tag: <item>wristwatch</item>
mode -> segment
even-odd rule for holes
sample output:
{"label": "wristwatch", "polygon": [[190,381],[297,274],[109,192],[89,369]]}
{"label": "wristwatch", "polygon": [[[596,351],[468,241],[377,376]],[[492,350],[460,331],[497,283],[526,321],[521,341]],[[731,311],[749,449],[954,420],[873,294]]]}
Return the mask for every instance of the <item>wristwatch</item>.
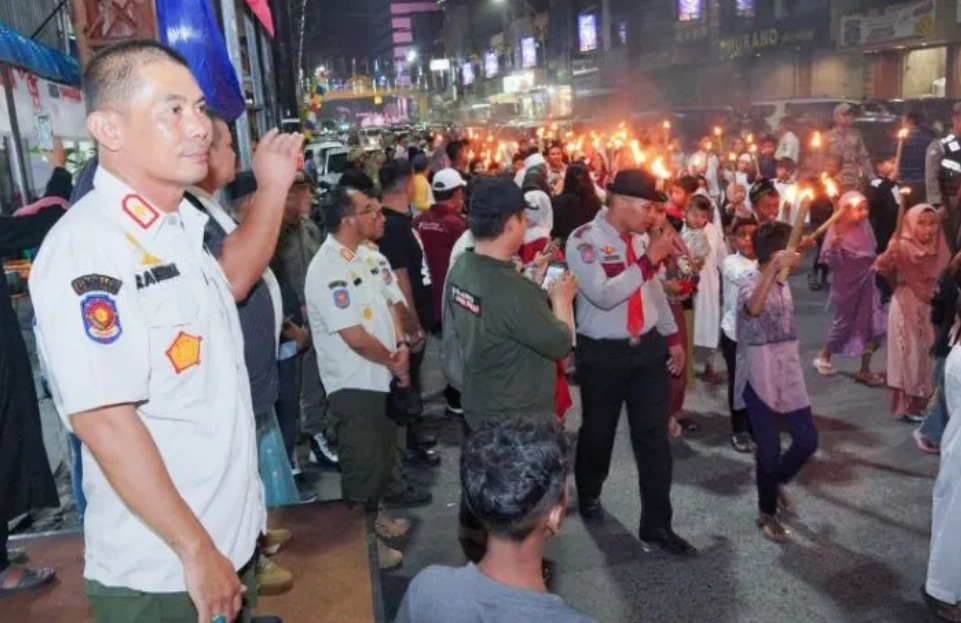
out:
{"label": "wristwatch", "polygon": [[397,348],[407,347],[409,349],[411,348],[411,344],[408,341],[404,340],[403,341],[399,341],[397,344]]}

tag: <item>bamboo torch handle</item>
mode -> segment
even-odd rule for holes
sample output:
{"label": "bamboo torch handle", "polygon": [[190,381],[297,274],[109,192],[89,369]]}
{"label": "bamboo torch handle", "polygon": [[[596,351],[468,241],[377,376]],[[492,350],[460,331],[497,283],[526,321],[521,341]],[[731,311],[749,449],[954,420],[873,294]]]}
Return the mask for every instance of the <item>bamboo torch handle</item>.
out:
{"label": "bamboo torch handle", "polygon": [[[810,202],[802,198],[796,217],[787,247],[788,253],[793,253],[799,243],[804,227]],[[780,283],[785,283],[789,277],[790,271],[788,268],[783,268],[779,274],[778,279]]]}

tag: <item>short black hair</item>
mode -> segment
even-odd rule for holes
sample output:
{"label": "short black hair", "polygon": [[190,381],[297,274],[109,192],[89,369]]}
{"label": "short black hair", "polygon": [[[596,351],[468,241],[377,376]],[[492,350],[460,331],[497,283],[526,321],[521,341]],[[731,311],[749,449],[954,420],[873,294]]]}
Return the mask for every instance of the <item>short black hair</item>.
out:
{"label": "short black hair", "polygon": [[452,164],[457,161],[460,155],[467,147],[466,141],[460,140],[455,140],[447,144],[445,149],[446,153]]}
{"label": "short black hair", "polygon": [[530,145],[521,151],[521,155],[524,160],[533,155],[539,153],[538,147],[535,145]]}
{"label": "short black hair", "polygon": [[434,196],[435,202],[439,202],[438,203],[447,201],[453,198],[459,189],[460,190],[464,188],[461,186],[459,186],[450,190],[443,191],[439,190],[432,190]]}
{"label": "short black hair", "polygon": [[429,167],[429,162],[426,156],[423,152],[418,152],[411,160],[411,164],[414,172],[418,173],[422,173],[426,171]]}
{"label": "short black hair", "polygon": [[690,175],[683,175],[673,183],[674,185],[682,189],[687,195],[693,195],[699,188],[698,179]]}
{"label": "short black hair", "polygon": [[401,190],[403,185],[408,183],[413,174],[409,161],[402,159],[385,163],[380,169],[378,173],[381,188],[382,192],[391,192]]}
{"label": "short black hair", "polygon": [[735,218],[731,226],[731,234],[736,236],[739,230],[751,226],[758,227],[758,221],[753,217],[739,217]]}
{"label": "short black hair", "polygon": [[904,116],[908,120],[915,126],[921,126],[924,122],[924,113],[923,109],[919,106],[913,106],[908,109]]}
{"label": "short black hair", "polygon": [[525,156],[520,153],[521,152],[516,152],[512,157],[512,163],[522,162],[525,160]]}
{"label": "short black hair", "polygon": [[564,500],[570,468],[570,449],[567,438],[554,421],[535,422],[527,419],[513,419],[478,431],[469,437],[462,452],[460,463],[460,474],[463,498],[472,513],[492,536],[520,542],[529,536],[546,513]]}
{"label": "short black hair", "polygon": [[786,223],[778,221],[771,221],[760,224],[753,237],[753,243],[759,264],[765,264],[769,262],[777,252],[786,249],[791,235],[792,227]]}
{"label": "short black hair", "polygon": [[769,178],[761,178],[752,186],[749,192],[749,201],[753,206],[757,206],[764,197],[771,194],[775,195],[779,197],[780,195],[774,183]]}
{"label": "short black hair", "polygon": [[96,53],[90,61],[82,77],[82,88],[88,113],[96,111],[107,105],[115,105],[128,99],[138,83],[137,72],[142,65],[158,62],[171,62],[189,69],[189,64],[183,56],[173,49],[155,41],[138,39],[126,41],[105,48]]}
{"label": "short black hair", "polygon": [[778,159],[776,163],[776,167],[782,167],[787,169],[793,173],[796,169],[796,164],[794,160],[788,157],[783,157]]}
{"label": "short black hair", "polygon": [[350,186],[342,185],[338,185],[330,190],[330,199],[323,204],[322,213],[323,224],[325,229],[329,232],[336,232],[344,219],[355,212],[354,197],[355,193],[363,193],[362,190]]}
{"label": "short black hair", "polygon": [[546,147],[544,151],[544,155],[547,156],[551,150],[556,148],[561,150],[562,154],[564,153],[564,145],[560,141],[554,140],[549,143]]}
{"label": "short black hair", "polygon": [[703,212],[706,212],[709,216],[713,214],[713,204],[709,198],[700,194],[696,194],[691,199],[688,206],[688,209],[696,209]]}
{"label": "short black hair", "polygon": [[309,158],[308,159],[313,157],[314,153],[312,149],[307,149],[304,154],[305,158]]}
{"label": "short black hair", "polygon": [[352,188],[361,192],[369,196],[376,194],[376,187],[371,178],[365,173],[356,169],[348,169],[342,175],[338,182],[338,186]]}

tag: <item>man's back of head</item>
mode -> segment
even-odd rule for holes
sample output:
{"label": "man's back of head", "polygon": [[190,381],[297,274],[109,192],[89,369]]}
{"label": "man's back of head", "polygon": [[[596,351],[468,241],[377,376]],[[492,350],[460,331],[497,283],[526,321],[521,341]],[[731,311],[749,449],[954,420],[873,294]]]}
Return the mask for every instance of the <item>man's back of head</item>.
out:
{"label": "man's back of head", "polygon": [[490,178],[477,181],[468,216],[469,228],[476,241],[491,241],[520,230],[520,238],[516,241],[518,249],[523,240],[523,234],[526,229],[525,217],[526,203],[522,192],[510,178]]}

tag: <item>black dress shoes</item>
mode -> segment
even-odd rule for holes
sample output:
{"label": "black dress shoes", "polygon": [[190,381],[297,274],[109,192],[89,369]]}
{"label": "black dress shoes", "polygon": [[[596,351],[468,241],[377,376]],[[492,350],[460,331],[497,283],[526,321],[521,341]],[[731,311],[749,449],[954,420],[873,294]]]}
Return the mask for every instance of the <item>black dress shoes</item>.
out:
{"label": "black dress shoes", "polygon": [[655,546],[672,555],[682,557],[693,556],[697,554],[697,549],[684,539],[677,535],[669,528],[665,528],[648,533],[642,531],[639,535],[640,540],[645,544]]}
{"label": "black dress shoes", "polygon": [[579,511],[581,516],[584,521],[591,522],[598,521],[603,519],[603,506],[598,498],[586,498],[579,501]]}

